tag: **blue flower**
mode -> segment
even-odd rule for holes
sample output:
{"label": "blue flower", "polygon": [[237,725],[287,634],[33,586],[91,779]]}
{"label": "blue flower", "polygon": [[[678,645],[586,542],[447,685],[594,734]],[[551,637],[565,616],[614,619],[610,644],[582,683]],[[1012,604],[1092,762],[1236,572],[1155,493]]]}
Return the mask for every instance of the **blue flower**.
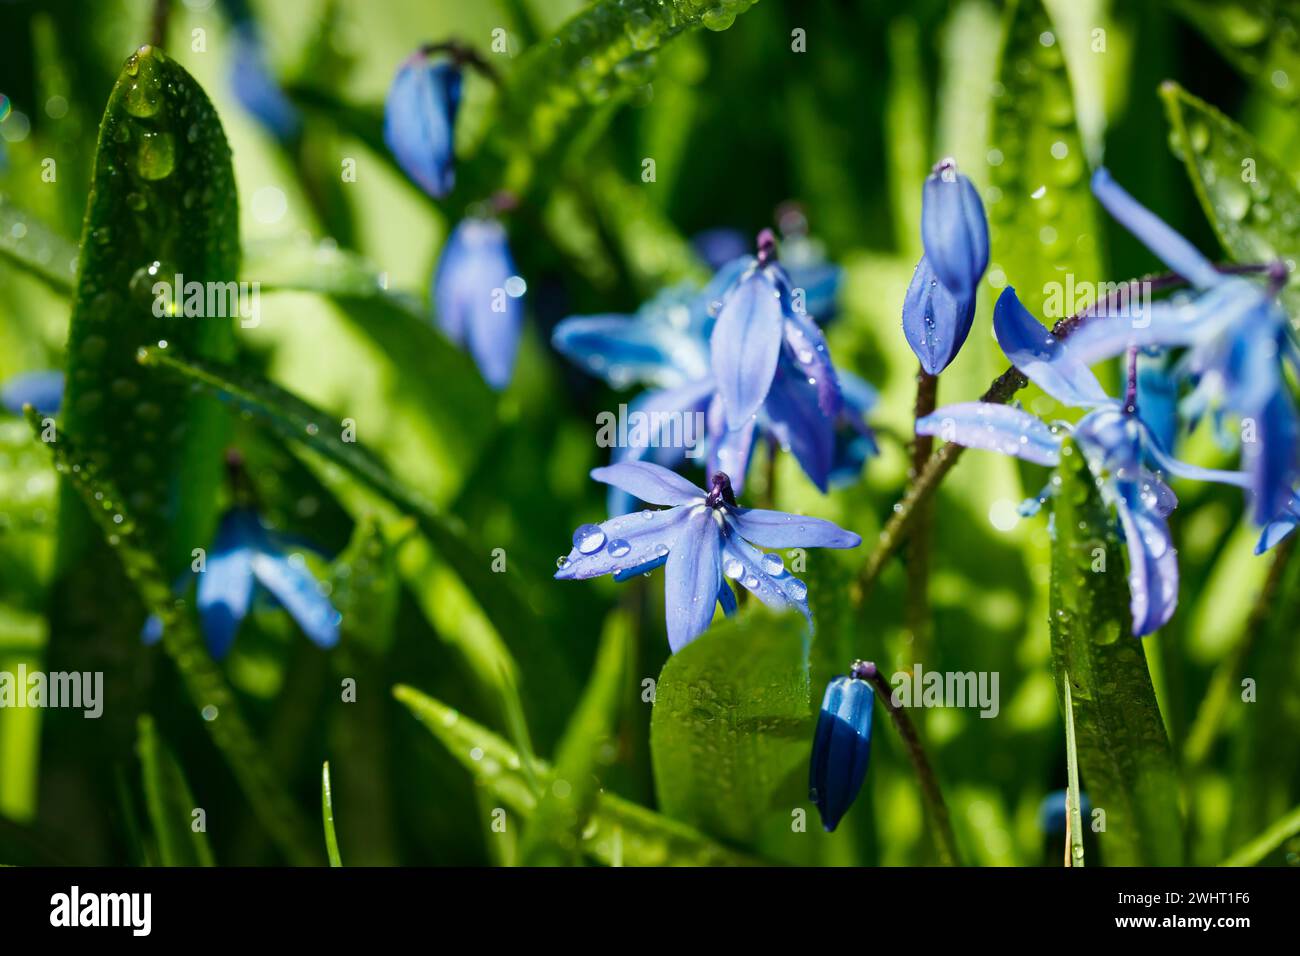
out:
{"label": "blue flower", "polygon": [[1200,468],[1176,460],[1160,445],[1133,405],[1126,406],[1106,395],[1095,376],[1066,343],[1056,338],[1023,307],[1009,286],[1001,295],[994,310],[994,330],[1001,347],[1016,368],[1061,404],[1091,409],[1076,425],[1050,425],[1016,407],[974,401],[945,407],[917,421],[916,432],[972,447],[993,450],[1047,466],[1058,464],[1065,435],[1072,434],[1107,501],[1116,508],[1128,550],[1132,624],[1135,637],[1151,633],[1167,622],[1177,605],[1178,567],[1166,518],[1177,503],[1173,493],[1158,475],[1147,469],[1148,460],[1174,476],[1246,486],[1250,480],[1245,474]]}
{"label": "blue flower", "polygon": [[1131,348],[1187,348],[1175,367],[1178,376],[1195,384],[1183,405],[1184,415],[1195,422],[1209,408],[1224,409],[1242,419],[1242,465],[1250,475],[1256,522],[1263,523],[1281,511],[1300,472],[1300,427],[1282,363],[1285,355],[1300,372],[1300,355],[1277,294],[1286,282],[1286,266],[1277,263],[1269,272],[1267,287],[1244,276],[1221,273],[1187,241],[1120,187],[1102,167],[1093,176],[1092,191],[1111,214],[1175,272],[1194,286],[1195,294],[1158,302],[1150,307],[1091,319],[1071,337],[1071,351],[1088,364],[1120,354]]}
{"label": "blue flower", "polygon": [[[735,429],[729,428],[722,394],[713,372],[716,316],[737,287],[761,271],[757,258],[745,256],[724,265],[702,291],[688,284],[664,290],[633,315],[572,316],[558,324],[551,340],[557,350],[618,389],[639,382],[653,387],[630,404],[629,411],[682,415],[705,414],[708,439],[708,473],[727,472],[738,492],[743,486],[755,438],[762,437],[793,453],[810,479],[824,492],[831,481],[857,474],[866,458],[876,452],[875,439],[864,418],[876,401],[876,393],[867,383],[833,368],[823,335],[811,315],[793,309],[797,294],[789,296],[791,312],[782,314],[782,342],[769,387],[759,410]],[[805,303],[823,307],[839,279],[827,277],[827,266],[810,258],[798,270],[785,274],[775,262],[769,262],[766,273],[787,290],[806,289]],[[667,468],[679,464],[687,450],[665,445],[653,434],[645,446],[616,449],[615,461],[651,458]],[[611,492],[610,513],[623,513],[632,506],[628,498],[616,491]]]}
{"label": "blue flower", "polygon": [[[1046,795],[1040,803],[1038,818],[1040,830],[1050,835],[1060,835],[1066,831],[1068,790],[1057,790]],[[1087,817],[1091,812],[1091,803],[1087,794],[1081,791],[1079,796],[1081,817]]]}
{"label": "blue flower", "polygon": [[611,573],[619,582],[666,564],[665,611],[668,640],[674,653],[707,630],[719,602],[728,615],[736,610],[736,599],[727,579],[735,580],[769,608],[796,608],[812,623],[805,584],[791,575],[778,554],[761,552],[756,546],[776,549],[817,547],[852,548],[860,544],[860,537],[825,520],[773,511],[738,507],[728,476],[715,473],[708,493],[666,468],[638,460],[592,470],[592,478],[616,486],[646,503],[669,506],[662,510],[646,510],[579,527],[574,533],[571,553],[557,562],[556,580],[583,580]]}
{"label": "blue flower", "polygon": [[16,375],[0,386],[0,405],[13,414],[21,415],[24,405],[30,405],[45,415],[57,415],[61,408],[64,386],[64,377],[61,371],[37,371]]}
{"label": "blue flower", "polygon": [[432,294],[438,322],[443,331],[453,342],[468,349],[486,382],[499,391],[510,383],[522,331],[524,280],[517,275],[504,227],[494,219],[469,217],[458,223],[444,245],[434,278]]}
{"label": "blue flower", "polygon": [[301,131],[301,118],[297,109],[287,97],[267,64],[262,39],[255,20],[245,19],[233,23],[231,36],[230,81],[233,94],[243,108],[280,142],[287,143],[296,139]]}
{"label": "blue flower", "polygon": [[988,225],[982,204],[971,180],[958,172],[954,160],[947,159],[937,164],[923,186],[922,217],[922,239],[924,254],[917,265],[904,300],[902,319],[906,339],[926,372],[935,376],[951,363],[969,335],[975,312],[977,287],[989,261]]}
{"label": "blue flower", "polygon": [[826,832],[832,832],[858,795],[869,765],[875,693],[864,677],[864,668],[875,666],[858,661],[853,664],[849,675],[838,677],[829,682],[825,690],[816,728],[809,774],[810,797],[818,808]]}
{"label": "blue flower", "polygon": [[[198,576],[197,605],[206,642],[213,659],[222,660],[228,653],[258,590],[265,591],[288,612],[307,636],[320,647],[329,648],[338,643],[341,616],[301,560],[288,553],[286,543],[264,528],[255,513],[248,508],[234,507],[223,516],[204,568]],[[146,623],[144,638],[149,644],[161,638],[162,626],[156,617]]]}
{"label": "blue flower", "polygon": [[1255,549],[1257,555],[1273,548],[1295,531],[1300,522],[1300,492],[1293,491],[1282,510],[1273,517],[1265,526]]}
{"label": "blue flower", "polygon": [[449,194],[454,186],[454,127],[461,95],[462,71],[455,59],[434,61],[429,50],[422,48],[402,63],[390,87],[385,104],[384,135],[386,143],[403,170],[429,196],[439,200]]}

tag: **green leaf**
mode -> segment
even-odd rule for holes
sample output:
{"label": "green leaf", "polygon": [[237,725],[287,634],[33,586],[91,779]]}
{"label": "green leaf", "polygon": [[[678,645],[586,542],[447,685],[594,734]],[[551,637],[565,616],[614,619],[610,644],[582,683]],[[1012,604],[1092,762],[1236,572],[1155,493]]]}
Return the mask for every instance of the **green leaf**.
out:
{"label": "green leaf", "polygon": [[4,196],[0,196],[0,255],[41,280],[53,291],[66,295],[72,292],[75,279],[78,251],[76,245],[16,206]]}
{"label": "green leaf", "polygon": [[110,96],[101,125],[91,195],[81,240],[81,264],[67,347],[67,380],[62,426],[76,436],[104,476],[127,492],[147,545],[170,575],[186,565],[192,548],[209,541],[216,522],[216,498],[222,475],[220,450],[227,424],[216,402],[195,397],[182,383],[161,382],[142,374],[136,362],[136,349],[164,340],[181,355],[229,356],[234,350],[233,326],[230,317],[181,318],[155,315],[155,283],[171,283],[181,274],[186,282],[232,282],[237,278],[239,254],[237,204],[229,148],[212,104],[191,76],[158,49],[145,46],[129,58]]}
{"label": "green leaf", "polygon": [[813,730],[806,625],[799,615],[762,612],[726,620],[675,654],[666,662],[657,684],[651,724],[651,745],[657,794],[664,813],[740,844],[752,840],[782,789],[796,772],[806,772]]}
{"label": "green leaf", "polygon": [[342,863],[335,829],[329,763],[325,761],[322,767],[321,790],[323,824],[328,858],[331,867],[342,867]]}
{"label": "green leaf", "polygon": [[[1261,263],[1280,259],[1300,261],[1300,239],[1294,225],[1300,218],[1300,189],[1282,164],[1267,154],[1249,133],[1210,105],[1186,92],[1174,82],[1165,82],[1160,90],[1171,126],[1171,145],[1185,165],[1204,211],[1229,258],[1238,263]],[[1284,298],[1293,316],[1300,308],[1300,289],[1293,268]]]}
{"label": "green leaf", "polygon": [[1255,866],[1286,841],[1300,832],[1300,806],[1297,806],[1254,839],[1223,861],[1222,866]]}
{"label": "green leaf", "polygon": [[1109,865],[1179,865],[1182,861],[1182,838],[1177,775],[1140,640],[1133,638],[1122,550],[1110,508],[1104,503],[1082,455],[1072,443],[1066,443],[1057,473],[1062,483],[1054,495],[1050,621],[1053,671],[1061,704],[1064,708],[1067,675],[1080,774],[1093,807],[1106,812],[1106,830],[1099,836],[1102,855]]}
{"label": "green leaf", "polygon": [[[237,700],[219,668],[213,662],[195,626],[186,600],[177,599],[154,554],[145,545],[143,528],[134,517],[130,504],[69,435],[56,430],[45,444],[54,457],[55,467],[77,493],[108,544],[115,550],[143,605],[163,623],[162,647],[175,664],[204,723],[265,828],[291,862],[300,865],[314,863],[318,857],[304,820],[241,714]],[[29,408],[27,418],[34,433],[39,437],[47,430],[38,412]]]}
{"label": "green leaf", "polygon": [[1084,867],[1085,863],[1081,808],[1078,761],[1073,702],[1068,671],[1061,683],[1064,696],[1063,705],[1066,734],[1067,774],[1067,812],[1069,819],[1069,850],[1070,858],[1069,865],[1073,867]]}
{"label": "green leaf", "polygon": [[1100,231],[1090,190],[1087,165],[1077,123],[1073,93],[1059,40],[1045,46],[1043,36],[1055,37],[1054,26],[1041,0],[1018,0],[1007,11],[999,96],[995,96],[990,143],[1003,155],[1000,163],[990,166],[989,179],[995,190],[987,202],[993,258],[988,273],[994,278],[999,271],[1031,312],[1050,321],[1075,312],[1070,303],[1049,295],[1048,283],[1065,283],[1068,272],[1076,283],[1100,280],[1102,270],[1098,246]]}
{"label": "green leaf", "polygon": [[[760,862],[726,848],[688,826],[604,791],[597,794],[595,809],[582,836],[583,851],[594,860],[609,865],[655,866],[676,865],[711,866],[754,865]],[[448,750],[473,776],[478,785],[527,821],[537,808],[537,799],[523,771],[518,753],[502,738],[444,704],[406,685],[395,686],[393,694]],[[537,769],[541,779],[549,784],[554,772],[540,761]]]}
{"label": "green leaf", "polygon": [[1286,101],[1294,101],[1300,94],[1300,36],[1295,28],[1295,4],[1277,0],[1172,0],[1172,5],[1232,64],[1261,88]]}
{"label": "green leaf", "polygon": [[554,775],[550,788],[543,793],[525,835],[522,850],[523,865],[553,865],[567,862],[581,854],[582,834],[595,807],[600,787],[597,773],[605,750],[614,736],[622,696],[626,688],[625,677],[631,646],[631,621],[626,613],[615,613],[607,619],[592,675],[558,745]]}
{"label": "green leaf", "polygon": [[196,805],[179,764],[159,736],[153,718],[143,714],[138,720],[137,753],[141,762],[145,797],[162,864],[166,866],[214,866],[214,860],[205,831],[194,831],[192,813]]}

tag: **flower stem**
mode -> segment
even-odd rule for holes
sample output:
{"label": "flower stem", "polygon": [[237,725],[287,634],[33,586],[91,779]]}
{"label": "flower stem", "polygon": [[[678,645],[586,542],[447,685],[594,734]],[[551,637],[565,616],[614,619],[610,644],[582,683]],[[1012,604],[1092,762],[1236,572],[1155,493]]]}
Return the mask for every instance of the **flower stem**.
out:
{"label": "flower stem", "polygon": [[162,49],[165,45],[170,12],[170,0],[156,0],[153,6],[150,29],[150,44],[156,48]]}
{"label": "flower stem", "polygon": [[[905,611],[905,625],[912,639],[913,660],[922,660],[929,649],[931,633],[928,593],[932,535],[933,502],[927,500],[919,504],[908,541]],[[916,396],[914,406],[914,420],[918,421],[935,410],[938,378],[920,367],[916,376]],[[909,479],[915,481],[933,453],[933,436],[914,435]]]}
{"label": "flower stem", "polygon": [[[897,552],[926,503],[965,449],[959,445],[948,443],[932,454],[909,484],[902,498],[894,507],[855,584],[852,597],[858,608],[865,603],[888,560]],[[1122,287],[1090,309],[1060,320],[1053,326],[1052,335],[1059,340],[1066,339],[1087,320],[1099,314],[1103,315],[1130,299],[1132,282]],[[1029,383],[1024,375],[1013,366],[998,376],[980,398],[982,402],[1004,404]],[[1158,292],[1185,286],[1188,282],[1177,273],[1166,273],[1134,281],[1144,284],[1148,292]],[[1267,271],[1271,264],[1231,264],[1216,267],[1224,274],[1249,274]]]}
{"label": "flower stem", "polygon": [[927,758],[914,725],[903,707],[894,702],[892,688],[873,662],[865,662],[855,669],[855,674],[868,681],[877,692],[877,697],[888,711],[903,742],[918,779],[923,799],[932,823],[932,835],[941,865],[957,866],[959,858],[948,810],[933,770]]}

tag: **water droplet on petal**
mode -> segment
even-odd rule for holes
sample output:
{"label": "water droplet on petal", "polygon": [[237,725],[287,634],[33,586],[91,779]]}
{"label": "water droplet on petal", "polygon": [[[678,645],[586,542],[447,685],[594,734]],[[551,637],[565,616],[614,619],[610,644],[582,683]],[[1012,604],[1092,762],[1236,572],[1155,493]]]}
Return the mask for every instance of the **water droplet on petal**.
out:
{"label": "water droplet on petal", "polygon": [[604,546],[606,539],[605,533],[599,526],[592,524],[584,524],[575,531],[572,539],[574,547],[582,554],[593,554],[598,551]]}

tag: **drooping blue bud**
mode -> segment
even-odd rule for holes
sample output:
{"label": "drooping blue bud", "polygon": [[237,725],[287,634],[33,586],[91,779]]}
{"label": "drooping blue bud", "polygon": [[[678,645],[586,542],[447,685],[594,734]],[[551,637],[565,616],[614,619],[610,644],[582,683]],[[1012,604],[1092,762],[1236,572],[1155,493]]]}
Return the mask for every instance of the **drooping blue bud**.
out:
{"label": "drooping blue bud", "polygon": [[859,661],[854,663],[849,676],[836,677],[826,687],[816,729],[809,777],[810,797],[817,806],[826,832],[833,831],[856,797],[861,787],[869,764],[874,698],[873,688],[863,677],[866,668],[872,666]]}
{"label": "drooping blue bud", "polygon": [[452,342],[467,348],[487,383],[498,391],[510,383],[521,334],[523,317],[522,296],[526,288],[525,281],[517,275],[504,228],[496,219],[469,217],[457,224],[442,250],[434,280],[433,299],[439,325]]}
{"label": "drooping blue bud", "polygon": [[956,299],[974,299],[976,288],[989,262],[989,239],[987,219],[977,191],[969,179],[958,172],[955,161],[949,158],[937,163],[923,185],[922,220],[922,241],[925,255],[939,280]]}
{"label": "drooping blue bud", "polygon": [[230,67],[230,81],[232,92],[240,104],[261,126],[282,143],[290,143],[296,139],[301,131],[302,123],[300,113],[281,88],[267,61],[262,39],[256,23],[251,18],[236,22],[232,27]]}
{"label": "drooping blue bud", "polygon": [[455,59],[431,61],[429,51],[422,48],[403,62],[394,79],[386,98],[384,132],[385,142],[406,174],[432,198],[443,198],[452,190],[454,183],[454,126],[461,95],[462,73]]}

